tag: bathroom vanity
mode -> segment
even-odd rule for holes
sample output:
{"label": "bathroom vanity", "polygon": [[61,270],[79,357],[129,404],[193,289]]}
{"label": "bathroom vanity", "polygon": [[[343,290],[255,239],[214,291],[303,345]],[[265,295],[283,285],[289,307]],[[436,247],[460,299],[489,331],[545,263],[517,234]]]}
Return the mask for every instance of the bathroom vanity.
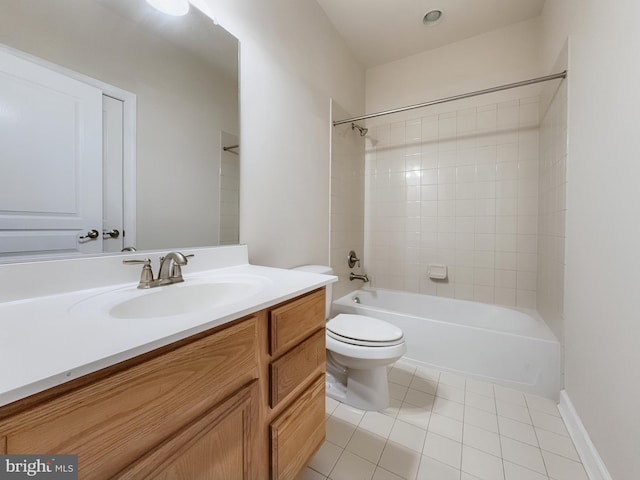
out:
{"label": "bathroom vanity", "polygon": [[[92,372],[64,381],[64,376],[43,377],[29,386],[40,391],[0,406],[0,453],[78,454],[80,479],[121,478],[122,479],[295,479],[325,439],[325,285],[332,281],[332,277],[245,265],[224,269],[225,273],[247,270],[274,280],[268,290],[251,296],[253,308],[243,299],[236,303],[235,312],[221,316],[220,308],[207,310],[217,317],[166,336],[166,320],[156,319],[163,337],[147,343],[145,353],[130,349],[94,362]],[[0,303],[0,314],[4,322],[31,301]],[[74,309],[51,306],[52,319]],[[87,339],[87,343],[115,342],[117,338]],[[50,358],[50,364],[68,361]],[[20,361],[13,361],[13,368],[20,369]],[[40,362],[47,364],[46,351]],[[96,307],[96,318],[104,314]],[[194,317],[206,318],[202,311]],[[120,324],[122,336],[127,328]],[[192,279],[185,275],[185,285]],[[233,312],[234,306],[223,307]],[[9,360],[2,354],[2,363]]]}

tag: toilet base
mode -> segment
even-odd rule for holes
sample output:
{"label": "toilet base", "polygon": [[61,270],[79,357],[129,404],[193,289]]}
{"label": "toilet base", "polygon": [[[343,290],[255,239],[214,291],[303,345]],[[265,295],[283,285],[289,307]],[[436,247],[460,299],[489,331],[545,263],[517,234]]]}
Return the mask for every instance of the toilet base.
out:
{"label": "toilet base", "polygon": [[381,410],[389,407],[390,401],[386,366],[381,366],[363,370],[355,369],[347,368],[346,382],[338,380],[338,377],[345,377],[341,375],[333,375],[328,368],[326,379],[326,395],[334,399],[346,404],[362,410]]}

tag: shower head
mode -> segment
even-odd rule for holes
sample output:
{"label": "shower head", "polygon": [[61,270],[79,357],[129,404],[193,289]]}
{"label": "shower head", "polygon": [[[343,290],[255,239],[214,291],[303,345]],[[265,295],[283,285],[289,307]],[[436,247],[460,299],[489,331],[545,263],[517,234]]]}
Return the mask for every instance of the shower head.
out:
{"label": "shower head", "polygon": [[351,123],[351,126],[352,130],[356,130],[355,129],[359,130],[360,136],[364,136],[367,134],[368,130],[369,129],[360,126],[354,123]]}

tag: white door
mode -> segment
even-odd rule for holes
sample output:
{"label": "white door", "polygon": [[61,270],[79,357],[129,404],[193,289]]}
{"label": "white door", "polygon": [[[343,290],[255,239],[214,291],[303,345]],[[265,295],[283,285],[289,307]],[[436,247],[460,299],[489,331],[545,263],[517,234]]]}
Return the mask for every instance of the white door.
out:
{"label": "white door", "polygon": [[[96,253],[102,251],[102,91],[4,50],[0,49],[0,255],[48,253]],[[98,236],[88,234],[92,229],[99,232]]]}
{"label": "white door", "polygon": [[123,195],[123,127],[124,101],[104,95],[103,100],[103,218],[102,222],[103,248],[104,252],[120,252],[124,246]]}

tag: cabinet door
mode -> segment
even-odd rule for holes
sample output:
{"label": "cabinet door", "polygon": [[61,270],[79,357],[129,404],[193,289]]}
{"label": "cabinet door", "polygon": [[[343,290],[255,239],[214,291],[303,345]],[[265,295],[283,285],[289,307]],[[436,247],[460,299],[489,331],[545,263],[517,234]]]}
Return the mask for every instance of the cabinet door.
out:
{"label": "cabinet door", "polygon": [[271,458],[271,480],[295,480],[321,446],[325,438],[325,376],[321,374],[305,392],[270,425],[271,443],[272,447]]}
{"label": "cabinet door", "polygon": [[120,479],[187,480],[243,480],[257,477],[257,472],[252,472],[251,468],[257,452],[254,439],[258,412],[258,382],[254,381],[152,451],[114,478]]}

